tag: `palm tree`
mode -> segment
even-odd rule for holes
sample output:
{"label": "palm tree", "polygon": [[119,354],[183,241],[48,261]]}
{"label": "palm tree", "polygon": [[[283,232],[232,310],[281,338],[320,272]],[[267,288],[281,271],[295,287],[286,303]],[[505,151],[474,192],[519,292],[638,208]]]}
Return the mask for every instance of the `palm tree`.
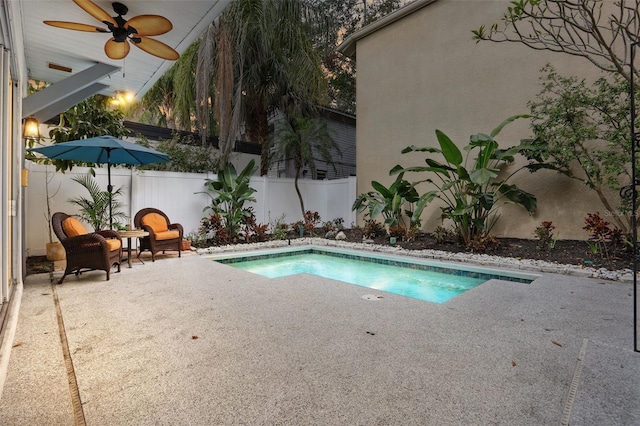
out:
{"label": "palm tree", "polygon": [[[315,17],[312,3],[308,1],[254,0],[237,0],[232,3],[215,23],[211,25],[200,45],[198,57],[196,102],[200,109],[199,116],[208,116],[208,108],[213,104],[219,127],[220,145],[224,165],[240,132],[240,125],[244,124],[247,140],[265,145],[267,141],[269,117],[279,110],[288,117],[308,112],[323,96],[325,88],[319,57],[314,49],[308,32],[309,24]],[[268,169],[267,150],[262,149],[261,175],[266,174]],[[212,98],[210,89],[212,80],[215,90]]]}
{"label": "palm tree", "polygon": [[127,218],[126,214],[121,210],[125,207],[120,198],[123,194],[122,188],[117,189],[111,193],[107,191],[102,190],[90,173],[74,177],[73,180],[77,182],[81,185],[88,191],[90,198],[79,196],[67,201],[78,206],[81,212],[76,216],[88,223],[97,231],[107,229],[111,221],[109,207],[111,203],[112,212],[111,218],[118,220]]}
{"label": "palm tree", "polygon": [[[193,43],[167,71],[145,94],[135,109],[128,111],[129,115],[135,117],[139,121],[170,128],[191,131],[199,128],[198,123],[192,120],[196,113],[195,90],[195,69],[197,65],[200,39]],[[207,123],[202,123],[202,127],[207,128]]]}
{"label": "palm tree", "polygon": [[333,152],[341,155],[339,147],[331,137],[328,131],[326,123],[316,118],[309,118],[301,116],[296,116],[289,120],[280,120],[276,124],[272,142],[275,152],[275,159],[286,161],[293,161],[295,172],[294,186],[299,200],[303,218],[305,213],[304,201],[298,183],[302,171],[307,165],[315,171],[314,154],[318,155],[326,162],[334,167],[333,160]]}

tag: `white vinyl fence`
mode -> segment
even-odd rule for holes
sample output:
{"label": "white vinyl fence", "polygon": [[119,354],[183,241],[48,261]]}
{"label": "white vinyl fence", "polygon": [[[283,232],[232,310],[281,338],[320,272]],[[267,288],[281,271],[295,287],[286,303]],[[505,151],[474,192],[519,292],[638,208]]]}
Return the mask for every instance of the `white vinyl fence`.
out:
{"label": "white vinyl fence", "polygon": [[[204,179],[215,179],[215,174],[203,174],[149,171],[111,167],[111,178],[114,189],[122,188],[124,196],[120,199],[125,205],[124,211],[128,214],[132,223],[136,212],[145,207],[155,207],[165,212],[172,222],[182,223],[186,234],[197,230],[202,218],[209,215],[202,210],[211,202],[209,196],[205,194]],[[68,214],[78,214],[77,207],[67,201],[78,196],[90,197],[85,188],[72,180],[74,176],[89,173],[89,168],[76,167],[70,172],[63,173],[55,172],[55,167],[26,162],[29,172],[25,211],[26,243],[26,256],[45,255],[45,245],[49,240],[46,188],[48,183],[51,213],[62,211]],[[304,198],[305,210],[315,211],[319,213],[322,221],[329,221],[341,217],[347,227],[356,222],[356,214],[350,210],[356,196],[356,177],[346,179],[330,180],[300,180],[299,185]],[[295,191],[293,179],[258,177],[251,178],[251,187],[255,189],[256,202],[250,204],[254,209],[258,223],[269,223],[285,214],[284,222],[290,224],[302,219],[298,197]],[[107,168],[95,168],[96,180],[106,191],[107,183]],[[53,242],[58,239],[53,235]]]}

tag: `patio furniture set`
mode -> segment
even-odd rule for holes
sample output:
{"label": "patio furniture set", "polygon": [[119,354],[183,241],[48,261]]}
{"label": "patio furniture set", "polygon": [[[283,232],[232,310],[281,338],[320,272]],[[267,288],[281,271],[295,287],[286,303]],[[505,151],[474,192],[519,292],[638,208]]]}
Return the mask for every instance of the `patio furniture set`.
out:
{"label": "patio furniture set", "polygon": [[62,284],[66,276],[72,273],[77,275],[86,270],[104,270],[108,281],[110,277],[110,270],[115,265],[120,273],[123,252],[122,238],[127,238],[127,262],[131,268],[131,238],[138,238],[139,242],[136,256],[140,261],[140,256],[143,251],[150,251],[154,263],[156,253],[171,250],[177,250],[180,258],[182,249],[183,229],[182,225],[178,223],[172,223],[164,212],[154,208],[144,208],[137,213],[134,218],[135,230],[119,231],[107,230],[88,232],[79,220],[65,213],[59,211],[52,216],[52,228],[65,249],[66,255],[66,267],[63,275],[57,283]]}

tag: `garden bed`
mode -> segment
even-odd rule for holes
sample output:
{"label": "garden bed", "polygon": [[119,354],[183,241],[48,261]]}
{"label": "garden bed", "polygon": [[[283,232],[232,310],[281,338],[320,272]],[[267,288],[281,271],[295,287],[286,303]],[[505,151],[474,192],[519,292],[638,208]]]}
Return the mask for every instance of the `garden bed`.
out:
{"label": "garden bed", "polygon": [[[604,268],[612,271],[632,268],[632,257],[630,251],[619,250],[606,255],[602,253],[592,253],[590,246],[587,241],[575,240],[558,240],[553,249],[546,251],[537,249],[536,240],[509,238],[499,238],[497,247],[485,252],[489,255],[523,259],[543,260],[549,262],[597,268]],[[396,245],[408,250],[421,250],[428,249],[459,253],[471,252],[464,247],[453,242],[437,243],[434,238],[427,234],[421,234],[410,241],[398,241]],[[46,260],[45,256],[34,256],[27,259],[27,275],[53,271],[52,262]],[[362,242],[362,234],[359,230],[344,230],[348,242]],[[389,245],[389,237],[379,237],[374,239],[373,243],[381,245]],[[289,232],[287,238],[293,239],[300,238],[298,234]],[[320,236],[321,232],[319,229],[315,236]]]}

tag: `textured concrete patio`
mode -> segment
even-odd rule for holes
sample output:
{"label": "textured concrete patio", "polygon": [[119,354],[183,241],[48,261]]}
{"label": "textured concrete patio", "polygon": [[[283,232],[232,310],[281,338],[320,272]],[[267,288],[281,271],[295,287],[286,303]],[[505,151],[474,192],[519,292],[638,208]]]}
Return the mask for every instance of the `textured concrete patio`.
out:
{"label": "textured concrete patio", "polygon": [[[27,276],[7,378],[0,404],[0,425],[67,425],[84,421],[91,425],[118,425],[319,424],[324,425],[423,424],[586,424],[601,425],[640,424],[640,354],[633,352],[632,284],[544,273],[530,285],[492,280],[448,302],[439,305],[307,275],[269,280],[198,256],[168,257],[124,269],[105,282],[103,271],[68,277],[63,285],[51,285],[49,274]],[[62,336],[67,342],[70,363],[65,364]],[[362,298],[375,293],[382,298]]]}

